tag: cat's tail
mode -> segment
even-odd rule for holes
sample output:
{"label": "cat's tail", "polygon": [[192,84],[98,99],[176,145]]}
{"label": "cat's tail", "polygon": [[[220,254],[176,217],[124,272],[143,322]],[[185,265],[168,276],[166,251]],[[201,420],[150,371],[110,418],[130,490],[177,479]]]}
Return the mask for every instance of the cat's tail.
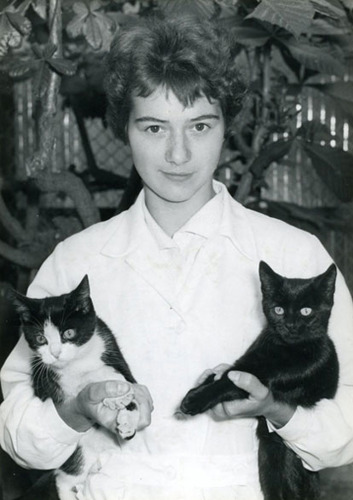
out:
{"label": "cat's tail", "polygon": [[219,380],[214,380],[215,375],[213,374],[208,377],[203,383],[189,391],[183,399],[180,406],[181,412],[188,415],[195,415],[206,411],[221,402],[230,401],[237,399],[244,399],[248,397],[248,393],[245,391],[235,386],[229,379],[226,371]]}
{"label": "cat's tail", "polygon": [[281,438],[275,432],[269,433],[265,419],[260,417],[257,432],[259,440],[259,456],[258,454],[260,482],[265,500],[317,500],[320,498],[319,489],[319,474],[305,469],[300,459],[291,449],[286,446]]}

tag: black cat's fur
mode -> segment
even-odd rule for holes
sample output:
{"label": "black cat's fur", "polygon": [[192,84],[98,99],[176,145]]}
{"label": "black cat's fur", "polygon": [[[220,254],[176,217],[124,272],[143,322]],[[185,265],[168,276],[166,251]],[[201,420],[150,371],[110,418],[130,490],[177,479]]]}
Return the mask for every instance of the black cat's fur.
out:
{"label": "black cat's fur", "polygon": [[[89,284],[87,274],[76,288],[68,294],[40,299],[29,298],[13,291],[12,300],[19,314],[24,336],[33,353],[31,364],[32,370],[31,375],[34,394],[43,401],[51,398],[55,404],[60,404],[68,398],[76,396],[83,387],[90,383],[123,378],[130,383],[136,382],[111,330],[96,314],[90,295]],[[88,435],[83,437],[75,451],[56,473],[58,488],[63,499],[76,498],[70,493],[77,476],[85,477],[90,463],[94,458],[95,450],[99,451],[99,446],[118,446],[116,439],[119,435],[126,439],[131,437],[120,433],[117,426],[117,437],[97,426]],[[132,400],[127,402],[125,409],[131,414],[137,411],[136,403]]]}
{"label": "black cat's fur", "polygon": [[[334,344],[327,334],[328,324],[333,303],[336,274],[336,267],[333,263],[323,274],[309,279],[288,279],[277,274],[264,262],[260,262],[259,271],[263,298],[262,303],[267,325],[244,354],[217,381],[212,374],[199,386],[190,390],[183,399],[180,408],[184,414],[195,415],[206,411],[221,402],[247,398],[248,393],[234,385],[226,375],[233,369],[253,374],[271,391],[275,401],[286,403],[294,407],[299,406],[310,408],[323,398],[332,399],[337,389],[339,374],[339,366]],[[257,432],[259,443],[259,471],[261,487],[266,500],[316,500],[319,496],[318,474],[304,468],[302,462],[291,449],[287,447],[275,432],[269,433],[264,417],[259,417]]]}

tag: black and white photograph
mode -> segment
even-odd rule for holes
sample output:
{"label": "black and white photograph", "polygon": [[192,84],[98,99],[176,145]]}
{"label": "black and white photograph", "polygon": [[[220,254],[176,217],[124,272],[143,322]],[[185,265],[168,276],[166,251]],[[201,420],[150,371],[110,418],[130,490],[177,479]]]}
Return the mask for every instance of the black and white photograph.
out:
{"label": "black and white photograph", "polygon": [[353,0],[0,0],[0,500],[351,500],[353,490]]}

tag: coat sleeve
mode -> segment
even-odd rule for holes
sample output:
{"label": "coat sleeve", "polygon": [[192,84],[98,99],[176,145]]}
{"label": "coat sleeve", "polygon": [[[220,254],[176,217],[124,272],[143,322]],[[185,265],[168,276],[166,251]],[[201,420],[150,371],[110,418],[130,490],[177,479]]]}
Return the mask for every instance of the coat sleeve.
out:
{"label": "coat sleeve", "polygon": [[[44,402],[34,396],[30,375],[30,362],[31,352],[25,339],[22,335],[20,340],[6,361],[1,371],[1,382],[4,400],[0,408],[0,443],[2,448],[21,466],[25,468],[50,469],[60,467],[73,452],[81,435],[65,424],[58,415],[51,399]],[[46,260],[29,290],[29,295],[40,297],[64,293],[67,287],[62,270],[61,261],[62,245],[60,244],[51,256]]]}
{"label": "coat sleeve", "polygon": [[[337,278],[334,302],[329,325],[329,334],[334,342],[338,356],[340,368],[339,386],[335,398],[331,400],[323,399],[313,409],[306,409],[299,407],[290,421],[283,427],[276,431],[301,458],[308,469],[315,470],[347,464],[353,461],[353,322],[353,308],[352,299],[343,277],[339,271]],[[313,262],[320,267],[320,272],[324,271],[332,261],[327,253],[315,239],[311,251],[312,255],[308,262]]]}

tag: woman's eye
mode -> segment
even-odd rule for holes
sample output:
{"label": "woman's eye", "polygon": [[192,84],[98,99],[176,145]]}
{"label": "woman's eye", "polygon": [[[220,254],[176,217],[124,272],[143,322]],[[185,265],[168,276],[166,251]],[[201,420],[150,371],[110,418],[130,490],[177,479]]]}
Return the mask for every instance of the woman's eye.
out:
{"label": "woman's eye", "polygon": [[73,329],[69,329],[65,331],[64,330],[63,337],[63,338],[68,340],[74,338],[76,334],[75,330]]}
{"label": "woman's eye", "polygon": [[197,123],[194,128],[195,128],[196,131],[201,132],[202,132],[209,128],[209,126],[207,124],[203,123]]}
{"label": "woman's eye", "polygon": [[278,306],[277,305],[274,309],[274,310],[277,316],[278,315],[283,315],[284,313],[284,309],[282,307]]}
{"label": "woman's eye", "polygon": [[36,335],[35,339],[37,343],[37,344],[42,345],[46,343],[47,343],[46,339],[44,335],[39,334],[37,335]]}
{"label": "woman's eye", "polygon": [[312,309],[308,307],[305,307],[300,310],[301,315],[305,316],[309,316],[311,314],[312,310]]}
{"label": "woman's eye", "polygon": [[161,128],[159,125],[152,125],[146,128],[148,129],[145,129],[153,134],[158,134],[156,133],[160,132]]}

